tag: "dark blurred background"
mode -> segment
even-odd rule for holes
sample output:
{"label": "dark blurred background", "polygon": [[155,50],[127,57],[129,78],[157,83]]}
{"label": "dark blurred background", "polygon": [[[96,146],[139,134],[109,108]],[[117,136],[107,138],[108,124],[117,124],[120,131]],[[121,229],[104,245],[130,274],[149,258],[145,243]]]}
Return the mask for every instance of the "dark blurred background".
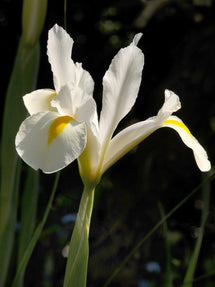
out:
{"label": "dark blurred background", "polygon": [[[113,57],[121,47],[128,45],[135,33],[142,32],[143,36],[138,45],[145,54],[145,63],[139,96],[133,109],[120,125],[121,128],[133,122],[156,115],[164,100],[164,88],[170,89],[180,96],[182,108],[177,114],[187,125],[195,136],[206,149],[213,165],[215,154],[214,144],[215,134],[215,5],[213,0],[131,0],[99,1],[67,0],[67,30],[74,40],[73,61],[82,62],[84,68],[90,72],[95,82],[95,91],[94,95],[100,112],[102,96],[102,78]],[[88,286],[101,287],[134,246],[161,218],[157,202],[162,204],[166,213],[195,188],[200,184],[203,178],[195,163],[191,150],[184,146],[177,134],[169,129],[161,129],[152,135],[122,159],[105,174],[97,190],[90,235],[90,254],[88,278]],[[77,162],[63,170],[53,208],[42,236],[34,252],[26,274],[26,286],[62,286],[66,260],[62,255],[62,250],[70,238],[82,190],[82,184],[78,174]],[[114,287],[142,287],[165,286],[166,251],[164,237],[167,235],[161,227],[133,256],[110,285]],[[174,286],[181,286],[198,232],[202,205],[201,190],[193,197],[168,220],[168,234],[170,238]],[[2,115],[4,100],[21,30],[21,20],[22,0],[0,0],[0,49],[1,77],[0,86]],[[37,88],[53,88],[52,75],[46,54],[47,32],[55,23],[64,26],[64,0],[51,0],[48,4],[47,17],[41,39],[41,61]],[[212,182],[211,204],[198,266],[195,277],[215,270],[215,205]],[[49,197],[54,175],[41,175],[41,188],[39,202],[38,221],[40,220]],[[196,282],[194,286],[215,286],[214,276]]]}

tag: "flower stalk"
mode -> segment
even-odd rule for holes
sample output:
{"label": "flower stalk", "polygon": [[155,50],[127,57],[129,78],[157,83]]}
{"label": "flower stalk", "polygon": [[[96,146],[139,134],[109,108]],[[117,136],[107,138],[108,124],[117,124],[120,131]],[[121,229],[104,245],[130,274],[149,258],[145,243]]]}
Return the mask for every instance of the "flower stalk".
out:
{"label": "flower stalk", "polygon": [[64,287],[72,287],[70,286],[82,287],[86,286],[87,270],[88,261],[89,253],[89,231],[93,207],[95,187],[96,186],[90,185],[85,186],[83,192],[75,225],[69,247],[69,254],[67,262],[65,277],[64,282]]}

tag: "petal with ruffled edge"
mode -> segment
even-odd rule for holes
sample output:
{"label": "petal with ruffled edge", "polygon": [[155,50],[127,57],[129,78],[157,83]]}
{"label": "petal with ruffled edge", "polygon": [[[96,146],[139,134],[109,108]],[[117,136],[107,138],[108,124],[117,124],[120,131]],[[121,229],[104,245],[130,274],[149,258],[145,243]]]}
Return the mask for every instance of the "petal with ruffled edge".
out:
{"label": "petal with ruffled edge", "polygon": [[181,108],[181,105],[179,97],[172,91],[166,89],[165,92],[165,100],[163,105],[159,111],[157,115],[157,122],[162,124],[171,114],[177,111]]}
{"label": "petal with ruffled edge", "polygon": [[124,155],[137,145],[143,140],[151,134],[158,129],[162,127],[170,127],[178,132],[182,140],[187,146],[193,150],[194,155],[196,162],[198,166],[201,171],[207,171],[211,169],[211,165],[208,159],[206,151],[203,148],[199,143],[192,135],[189,130],[179,118],[175,116],[170,116],[170,114],[180,108],[180,102],[178,96],[170,91],[165,92],[165,103],[159,111],[157,116],[149,119],[145,121],[137,123],[123,130],[114,137],[111,141],[106,152],[102,169],[103,174],[107,169]]}
{"label": "petal with ruffled edge", "polygon": [[[57,95],[55,96],[51,102],[51,106],[56,108],[60,114],[65,115],[69,115],[76,119],[76,120],[80,122],[84,122],[91,128],[92,126],[92,131],[94,131],[94,126],[98,131],[98,122],[97,115],[96,104],[93,98],[87,94],[84,94],[84,90],[78,87],[77,88],[72,90],[66,85],[61,88],[61,89]],[[82,100],[77,107],[74,103],[75,101],[74,92],[77,98],[78,97],[82,99]]]}
{"label": "petal with ruffled edge", "polygon": [[23,99],[25,106],[27,109],[30,115],[36,114],[36,113],[44,111],[55,111],[55,108],[52,107],[50,103],[51,103],[52,99],[56,96],[56,92],[54,90],[50,89],[40,89],[36,90],[23,96]]}
{"label": "petal with ruffled edge", "polygon": [[144,56],[141,50],[136,46],[142,34],[137,34],[132,43],[128,47],[121,49],[118,53],[113,59],[111,64],[103,79],[103,98],[102,109],[100,119],[100,127],[101,137],[103,142],[107,142],[111,138],[114,131],[116,127],[120,121],[130,110],[134,104],[136,100],[141,80],[142,71],[144,63]]}
{"label": "petal with ruffled edge", "polygon": [[79,123],[69,116],[63,116],[59,117],[59,114],[55,112],[40,112],[29,117],[23,121],[17,134],[15,141],[16,149],[21,158],[29,165],[36,170],[40,169],[45,173],[53,173],[65,167],[77,158],[81,154],[85,147],[87,139],[86,127],[85,123]]}
{"label": "petal with ruffled edge", "polygon": [[73,83],[75,80],[75,65],[71,58],[72,49],[74,41],[64,29],[56,24],[49,31],[48,37],[47,52],[49,61],[51,65],[52,70],[54,79],[54,83],[56,91],[59,92],[60,88],[66,84],[64,83]]}

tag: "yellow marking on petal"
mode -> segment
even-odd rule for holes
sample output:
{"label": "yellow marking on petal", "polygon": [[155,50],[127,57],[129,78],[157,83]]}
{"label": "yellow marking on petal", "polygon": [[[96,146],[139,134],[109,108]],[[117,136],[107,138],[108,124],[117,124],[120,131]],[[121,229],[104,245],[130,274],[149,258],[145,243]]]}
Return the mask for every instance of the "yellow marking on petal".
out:
{"label": "yellow marking on petal", "polygon": [[61,133],[68,123],[75,119],[70,116],[63,116],[56,118],[51,124],[49,128],[48,135],[48,140],[47,142],[49,146],[56,137]]}
{"label": "yellow marking on petal", "polygon": [[53,108],[51,105],[51,102],[53,98],[58,94],[56,93],[54,93],[50,95],[49,106],[50,110],[54,109]]}
{"label": "yellow marking on petal", "polygon": [[192,138],[192,135],[190,131],[187,127],[186,125],[185,125],[181,122],[174,120],[166,120],[163,124],[163,125],[168,124],[172,124],[177,126],[181,128]]}

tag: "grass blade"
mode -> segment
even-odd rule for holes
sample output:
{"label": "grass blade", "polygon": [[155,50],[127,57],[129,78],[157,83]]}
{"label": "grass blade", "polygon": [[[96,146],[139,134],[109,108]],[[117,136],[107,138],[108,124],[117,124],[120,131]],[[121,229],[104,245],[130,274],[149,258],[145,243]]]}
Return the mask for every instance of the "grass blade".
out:
{"label": "grass blade", "polygon": [[21,279],[26,268],[32,253],[37,242],[41,234],[43,228],[45,224],[50,211],[55,194],[57,187],[59,179],[60,173],[57,173],[53,187],[50,198],[49,200],[45,211],[41,222],[40,223],[37,227],[29,244],[28,245],[20,263],[16,274],[11,287],[17,287]]}
{"label": "grass blade", "polygon": [[22,97],[25,93],[30,91],[35,88],[39,65],[40,52],[39,43],[33,47],[26,47],[21,38],[20,40],[18,50],[7,92],[3,119],[1,151],[0,198],[0,255],[1,261],[5,264],[0,264],[0,286],[4,286],[5,281],[7,276],[7,272],[10,260],[14,238],[14,233],[15,229],[18,193],[18,187],[20,172],[20,161],[17,156],[14,146],[14,141],[16,133],[21,122],[25,118],[26,112],[22,101]]}
{"label": "grass blade", "polygon": [[191,257],[187,271],[184,280],[183,284],[187,286],[188,287],[192,287],[193,285],[194,275],[201,247],[204,234],[205,225],[206,223],[209,211],[210,197],[210,183],[208,178],[203,182],[202,189],[203,207],[202,212],[200,228],[200,232],[195,245],[193,253]]}

